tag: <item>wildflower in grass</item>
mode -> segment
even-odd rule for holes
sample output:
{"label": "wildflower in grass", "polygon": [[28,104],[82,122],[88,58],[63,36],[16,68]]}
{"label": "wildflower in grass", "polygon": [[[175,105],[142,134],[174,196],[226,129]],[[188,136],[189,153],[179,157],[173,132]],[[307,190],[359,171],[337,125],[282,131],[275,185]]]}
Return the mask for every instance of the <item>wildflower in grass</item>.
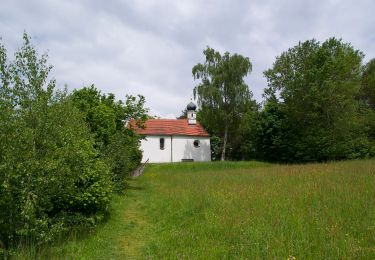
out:
{"label": "wildflower in grass", "polygon": [[152,173],[147,174],[151,177],[156,177],[156,173],[152,172]]}

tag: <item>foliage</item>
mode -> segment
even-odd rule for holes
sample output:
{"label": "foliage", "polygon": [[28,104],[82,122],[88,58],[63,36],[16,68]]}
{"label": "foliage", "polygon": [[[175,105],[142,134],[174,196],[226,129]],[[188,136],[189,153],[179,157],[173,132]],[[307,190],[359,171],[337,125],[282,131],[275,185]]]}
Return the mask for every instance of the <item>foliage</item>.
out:
{"label": "foliage", "polygon": [[290,131],[287,123],[285,114],[282,108],[283,105],[278,103],[274,97],[269,99],[266,103],[262,111],[258,115],[258,117],[253,127],[249,131],[253,135],[248,139],[253,140],[255,152],[253,158],[270,161],[287,161],[291,155],[289,151],[293,144],[294,143],[287,143],[291,139],[286,140]]}
{"label": "foliage", "polygon": [[252,94],[248,87],[244,81],[244,77],[251,72],[251,63],[249,59],[238,54],[231,55],[227,52],[223,55],[208,46],[204,51],[205,59],[205,63],[199,63],[193,67],[192,72],[195,79],[201,81],[194,89],[194,96],[198,96],[198,103],[200,107],[198,118],[202,125],[213,135],[220,137],[222,146],[221,151],[221,160],[226,159],[227,148],[229,151],[237,148],[239,141],[234,139],[238,136],[238,130],[243,116],[246,112],[255,108],[255,103],[252,99]]}
{"label": "foliage", "polygon": [[187,108],[184,108],[181,112],[180,116],[176,118],[179,119],[187,119]]}
{"label": "foliage", "polygon": [[142,156],[140,149],[140,137],[130,130],[125,128],[125,124],[132,119],[136,121],[140,127],[147,118],[147,111],[144,107],[145,100],[143,96],[133,97],[135,96],[126,96],[125,102],[120,100],[116,102],[114,94],[103,94],[92,85],[89,87],[85,87],[81,89],[73,91],[71,98],[75,106],[83,112],[84,118],[95,138],[95,145],[101,158],[109,165],[113,180],[117,188],[123,187],[125,175],[138,166],[141,160]]}
{"label": "foliage", "polygon": [[213,135],[212,137],[211,135],[210,142],[211,156],[211,160],[214,161],[220,160],[221,149],[222,145],[221,140],[218,136]]}
{"label": "foliage", "polygon": [[[273,67],[265,72],[269,87],[264,91],[269,100],[275,97],[282,116],[277,120],[275,136],[273,123],[274,117],[267,117],[268,110],[264,114],[264,122],[260,124],[258,138],[265,149],[271,149],[276,143],[279,148],[279,160],[290,161],[316,161],[362,157],[370,155],[369,144],[364,130],[362,118],[358,114],[359,105],[355,98],[359,94],[361,79],[361,63],[363,55],[360,51],[356,50],[350,45],[334,38],[331,38],[321,44],[315,40],[310,40],[299,44],[277,57]],[[268,160],[275,160],[275,155],[272,151]],[[282,158],[281,154],[286,154],[287,158]]]}
{"label": "foliage", "polygon": [[140,164],[142,157],[142,152],[139,148],[139,137],[135,133],[130,130],[125,131],[117,131],[114,136],[112,136],[110,144],[106,148],[103,153],[103,158],[104,160],[110,168],[112,173],[112,178],[118,189],[122,188],[126,185],[125,180],[125,176],[130,172],[136,168]]}
{"label": "foliage", "polygon": [[373,110],[375,110],[375,59],[371,59],[364,67],[364,68],[362,76],[362,82],[360,94],[362,99],[365,100],[367,105]]}
{"label": "foliage", "polygon": [[50,80],[48,76],[52,67],[47,64],[47,54],[40,56],[30,42],[30,38],[24,33],[23,38],[23,46],[17,51],[13,62],[7,61],[5,46],[0,46],[1,59],[0,64],[1,76],[0,97],[0,173],[0,239],[5,247],[11,246],[14,242],[20,239],[27,239],[41,243],[53,240],[60,233],[67,230],[71,224],[91,224],[106,211],[112,190],[108,166],[97,157],[96,151],[93,147],[93,141],[80,113],[71,103],[65,91],[61,92],[55,92],[55,80]]}
{"label": "foliage", "polygon": [[359,95],[359,99],[362,104],[360,111],[364,119],[368,137],[369,137],[373,151],[372,154],[375,154],[375,59],[372,59],[364,66],[362,76],[362,82],[360,91]]}

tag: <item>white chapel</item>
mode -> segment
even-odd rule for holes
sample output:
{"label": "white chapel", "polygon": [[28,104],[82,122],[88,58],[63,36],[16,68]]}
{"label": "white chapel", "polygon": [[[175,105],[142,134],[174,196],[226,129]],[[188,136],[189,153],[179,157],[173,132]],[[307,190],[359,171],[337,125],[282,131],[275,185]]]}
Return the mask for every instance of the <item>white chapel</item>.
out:
{"label": "white chapel", "polygon": [[210,161],[211,159],[210,137],[206,130],[196,121],[196,105],[191,102],[187,106],[187,119],[150,119],[145,122],[145,128],[138,128],[133,124],[132,126],[136,132],[145,137],[141,141],[141,149],[143,152],[142,162],[158,163],[171,162],[198,161]]}

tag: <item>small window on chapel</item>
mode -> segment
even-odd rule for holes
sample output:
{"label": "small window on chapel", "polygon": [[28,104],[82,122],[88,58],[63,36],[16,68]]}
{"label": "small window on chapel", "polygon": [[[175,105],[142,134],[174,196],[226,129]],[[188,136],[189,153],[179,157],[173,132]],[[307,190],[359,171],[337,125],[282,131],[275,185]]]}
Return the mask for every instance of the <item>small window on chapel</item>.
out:
{"label": "small window on chapel", "polygon": [[165,146],[165,139],[164,138],[160,138],[160,150],[164,150]]}
{"label": "small window on chapel", "polygon": [[198,140],[194,140],[193,144],[195,148],[199,148],[200,146],[200,141]]}

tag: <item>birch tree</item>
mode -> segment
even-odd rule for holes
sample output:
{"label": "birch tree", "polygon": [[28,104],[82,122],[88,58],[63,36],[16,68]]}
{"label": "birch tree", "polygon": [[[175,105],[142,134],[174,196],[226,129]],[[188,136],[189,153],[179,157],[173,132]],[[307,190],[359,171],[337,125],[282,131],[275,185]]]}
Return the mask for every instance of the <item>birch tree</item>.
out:
{"label": "birch tree", "polygon": [[251,73],[252,65],[248,58],[238,54],[231,54],[226,52],[222,55],[217,51],[209,47],[204,50],[205,61],[194,66],[192,72],[194,79],[199,80],[199,84],[194,88],[194,97],[198,99],[198,104],[200,108],[198,115],[201,123],[212,134],[221,138],[222,147],[221,152],[221,160],[226,160],[227,149],[231,144],[239,127],[242,117],[255,103],[252,99],[252,94],[245,82],[244,77]]}

